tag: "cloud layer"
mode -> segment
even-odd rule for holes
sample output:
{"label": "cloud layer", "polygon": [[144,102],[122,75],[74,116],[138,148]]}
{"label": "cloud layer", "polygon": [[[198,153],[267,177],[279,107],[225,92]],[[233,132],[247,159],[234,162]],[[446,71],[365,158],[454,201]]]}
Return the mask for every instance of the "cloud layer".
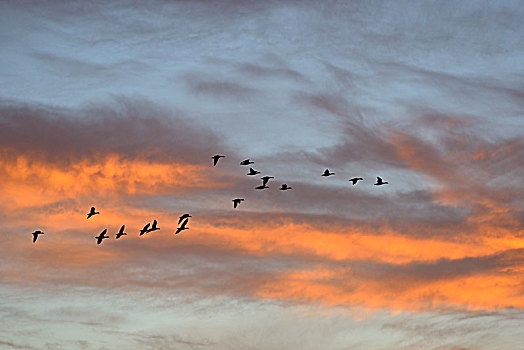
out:
{"label": "cloud layer", "polygon": [[[467,349],[518,348],[523,319],[524,173],[522,58],[523,7],[516,0],[491,3],[336,2],[252,1],[154,1],[143,4],[67,2],[1,3],[0,31],[0,141],[0,291],[0,318],[15,320],[0,332],[0,346],[15,349],[184,348]],[[255,169],[274,177],[266,191],[255,190],[260,177],[249,177],[240,160],[253,158]],[[190,230],[174,235],[180,213],[191,212]],[[138,237],[138,230],[156,218],[161,231]],[[106,228],[112,237],[97,247],[94,237]],[[84,216],[93,204],[102,213],[87,221]],[[129,235],[115,241],[114,234],[123,223]],[[38,228],[47,233],[31,244],[31,233]],[[210,157],[218,153],[227,155],[213,168]],[[390,182],[388,186],[373,186],[377,175]],[[232,198],[246,198],[237,209],[232,209]],[[365,180],[353,187],[347,179],[360,176]],[[332,178],[320,177],[325,167],[336,173]],[[278,191],[282,182],[294,187],[291,191]]]}

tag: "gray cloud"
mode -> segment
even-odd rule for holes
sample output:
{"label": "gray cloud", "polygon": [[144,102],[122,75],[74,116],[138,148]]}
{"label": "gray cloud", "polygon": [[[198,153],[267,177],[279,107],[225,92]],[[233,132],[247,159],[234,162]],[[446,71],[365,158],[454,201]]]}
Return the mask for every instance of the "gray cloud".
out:
{"label": "gray cloud", "polygon": [[[75,77],[83,79],[96,77],[103,80],[114,79],[121,75],[127,75],[132,70],[135,74],[149,69],[148,65],[136,60],[124,60],[113,63],[103,64],[94,62],[84,61],[80,59],[60,56],[47,52],[40,52],[36,51],[31,55],[35,58],[54,71],[54,74],[70,77]],[[83,80],[84,84],[87,81]]]}
{"label": "gray cloud", "polygon": [[211,78],[196,77],[192,75],[187,78],[188,85],[191,92],[216,97],[226,97],[238,99],[244,99],[255,95],[257,91],[256,89],[236,82],[219,80]]}
{"label": "gray cloud", "polygon": [[4,346],[10,349],[36,349],[38,348],[25,344],[21,345],[23,344],[8,341],[4,341],[0,340],[0,345],[3,346]]}
{"label": "gray cloud", "polygon": [[517,267],[524,263],[524,249],[512,249],[484,256],[476,257],[468,257],[457,259],[440,259],[434,262],[412,262],[401,265],[395,265],[370,262],[355,262],[351,263],[352,273],[364,279],[369,278],[376,280],[385,281],[386,284],[393,283],[399,287],[403,285],[407,287],[406,283],[421,283],[443,279],[451,279],[464,276],[471,276],[488,272],[492,272],[500,274],[514,274],[513,268]]}
{"label": "gray cloud", "polygon": [[125,98],[118,98],[112,102],[105,104],[91,105],[76,109],[57,108],[39,105],[29,105],[3,101],[0,106],[0,147],[14,152],[40,156],[60,163],[83,157],[91,158],[99,154],[117,153],[122,156],[131,158],[140,156],[167,161],[177,160],[195,164],[209,163],[211,155],[226,148],[218,137],[212,131],[192,122],[177,111],[172,112],[152,104],[145,100],[132,100]]}

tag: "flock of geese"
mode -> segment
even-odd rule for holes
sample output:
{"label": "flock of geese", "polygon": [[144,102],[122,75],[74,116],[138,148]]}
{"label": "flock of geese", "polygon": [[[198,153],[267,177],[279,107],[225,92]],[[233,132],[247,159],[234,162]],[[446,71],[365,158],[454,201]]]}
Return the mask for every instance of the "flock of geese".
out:
{"label": "flock of geese", "polygon": [[[255,187],[255,189],[261,190],[269,188],[267,184],[270,179],[274,179],[274,176],[261,176],[262,184],[259,186]],[[237,208],[240,203],[246,199],[242,198],[236,198],[232,200],[233,202],[233,207]],[[224,158],[224,155],[215,155],[212,157],[213,161],[213,166],[217,165],[220,158]],[[261,173],[250,166],[247,176],[253,176]],[[363,177],[355,177],[348,180],[354,185],[363,180]],[[250,165],[255,163],[249,159],[246,159],[241,161],[239,165],[246,166]],[[383,181],[383,179],[377,176],[377,182],[373,185],[378,186],[389,184],[387,182]],[[329,169],[325,169],[321,176],[328,177],[336,174],[334,172],[330,172]],[[283,191],[290,190],[293,188],[284,183],[283,183],[279,189],[279,190]]]}
{"label": "flock of geese", "polygon": [[[179,217],[178,226],[174,234],[178,234],[183,231],[189,229],[187,225],[192,215],[185,213]],[[152,224],[148,222],[139,232],[139,236],[155,231],[160,230],[157,220],[155,219]],[[258,186],[254,188],[260,190],[269,188],[267,185],[270,179],[274,179],[274,176],[261,176],[262,184]],[[97,244],[101,244],[104,239],[111,238],[107,235],[107,229],[104,229],[99,235],[95,237]],[[117,239],[128,234],[124,231],[126,225],[122,225],[119,230],[115,235],[115,238]],[[218,154],[211,157],[213,160],[213,166],[217,166],[220,159],[226,157],[223,155],[218,155]],[[92,206],[90,210],[87,214],[87,219],[90,219],[92,216],[101,214]],[[231,201],[233,202],[233,208],[237,208],[242,201],[246,200],[243,198],[235,198]],[[45,233],[37,229],[33,234],[33,244],[37,241],[39,235],[43,235]],[[249,159],[246,159],[240,162],[240,166],[248,166],[255,163]],[[389,184],[381,178],[377,176],[377,182],[373,185],[378,186]],[[363,177],[355,177],[348,180],[354,185],[363,180]],[[260,172],[250,167],[247,175],[252,176],[260,174]],[[336,174],[334,172],[330,172],[328,168],[320,175],[326,177],[334,175]],[[293,188],[284,183],[278,189],[282,191],[290,190]]]}
{"label": "flock of geese", "polygon": [[[192,217],[190,214],[186,213],[179,217],[178,225],[179,225],[175,233],[176,234],[190,228],[187,225],[190,217]],[[157,220],[155,219],[152,224],[148,222],[139,232],[139,236],[155,231],[160,230]],[[101,244],[104,239],[111,238],[106,234],[108,230],[104,229],[98,236],[94,237],[97,241],[97,244]],[[118,239],[122,236],[127,235],[125,231],[125,225],[122,225],[119,230],[115,235],[115,238]],[[95,215],[100,214],[100,212],[96,211],[95,207],[91,207],[90,212],[86,214],[88,219]],[[41,231],[37,230],[32,233],[33,237],[33,244],[37,241],[39,235],[45,234]]]}

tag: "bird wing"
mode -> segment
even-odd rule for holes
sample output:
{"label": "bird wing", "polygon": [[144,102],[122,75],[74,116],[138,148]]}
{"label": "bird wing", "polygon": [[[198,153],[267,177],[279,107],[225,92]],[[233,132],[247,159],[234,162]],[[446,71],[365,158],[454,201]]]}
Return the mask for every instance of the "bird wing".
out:
{"label": "bird wing", "polygon": [[188,222],[188,219],[184,219],[186,220],[181,224],[180,229],[185,229]]}
{"label": "bird wing", "polygon": [[126,225],[122,225],[119,231],[119,233],[123,233],[125,226]]}

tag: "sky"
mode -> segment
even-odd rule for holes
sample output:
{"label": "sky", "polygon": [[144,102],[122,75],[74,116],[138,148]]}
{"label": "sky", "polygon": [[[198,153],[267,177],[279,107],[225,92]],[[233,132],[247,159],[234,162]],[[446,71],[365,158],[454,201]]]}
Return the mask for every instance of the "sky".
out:
{"label": "sky", "polygon": [[[5,1],[0,3],[0,230],[0,349],[341,349],[459,350],[524,349],[521,338],[524,320],[524,4],[520,1],[139,1]],[[262,175],[274,176],[266,190],[256,190],[260,178],[245,175],[250,168],[238,164],[249,157]],[[191,213],[187,231],[174,235],[180,214]],[[139,237],[139,229],[156,218],[160,230]],[[94,237],[106,228],[111,238],[98,245]],[[128,234],[117,240],[113,236],[124,223]],[[92,205],[101,213],[87,220],[86,215]],[[210,156],[225,155],[214,168]],[[347,180],[354,176],[365,179],[354,186]],[[390,184],[373,186],[378,175]],[[34,230],[46,232],[32,244]],[[233,198],[246,198],[235,210]],[[321,177],[327,167],[336,175]],[[278,191],[283,182],[293,190]]]}

